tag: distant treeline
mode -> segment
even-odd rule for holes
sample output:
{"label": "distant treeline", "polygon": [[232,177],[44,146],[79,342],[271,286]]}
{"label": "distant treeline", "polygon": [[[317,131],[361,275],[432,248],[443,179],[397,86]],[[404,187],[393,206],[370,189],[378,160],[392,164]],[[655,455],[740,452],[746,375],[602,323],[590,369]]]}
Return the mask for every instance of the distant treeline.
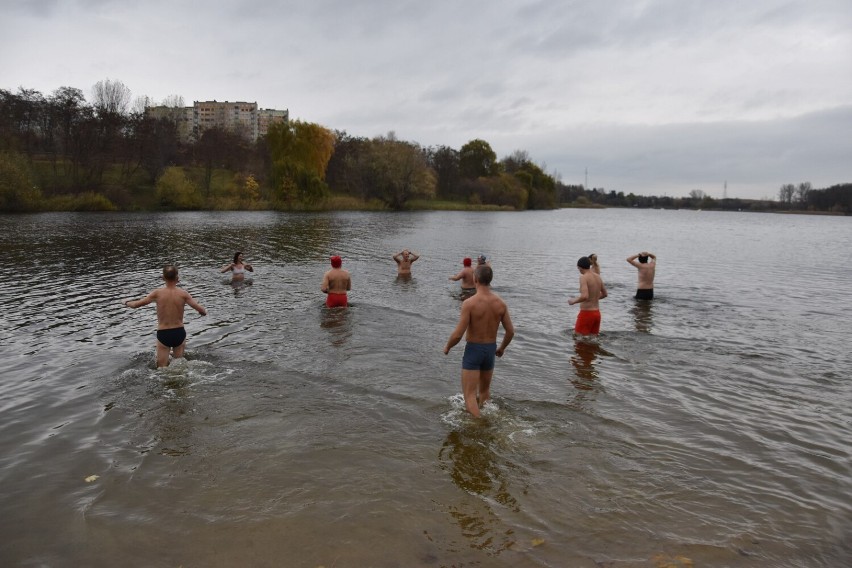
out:
{"label": "distant treeline", "polygon": [[[693,209],[733,211],[777,211],[827,213],[848,215],[852,213],[852,183],[839,184],[823,189],[812,189],[809,181],[797,185],[784,184],[779,191],[779,200],[764,200],[733,198],[714,198],[699,190],[691,190],[688,197],[643,196],[599,189],[586,189],[581,186],[560,186],[558,192],[559,201],[564,204],[568,203],[576,205],[593,205],[607,207],[635,207],[640,208]],[[789,189],[794,188],[793,194]]]}
{"label": "distant treeline", "polygon": [[[457,149],[399,140],[393,133],[372,138],[356,137],[309,122],[295,121],[271,126],[267,135],[253,143],[239,133],[217,128],[207,129],[183,143],[175,120],[148,116],[144,110],[154,103],[146,98],[137,99],[131,108],[131,91],[119,81],[105,80],[94,85],[90,102],[79,88],[61,87],[48,96],[35,90],[20,88],[16,93],[0,89],[0,211],[183,209],[399,209],[416,208],[549,209],[561,206],[594,207],[598,206],[768,210],[793,208],[850,213],[850,184],[800,193],[795,188],[790,200],[779,192],[779,201],[715,200],[694,189],[688,198],[650,197],[562,184],[557,173],[547,173],[545,164],[536,164],[526,151],[518,150],[499,160],[487,141],[474,139]],[[169,97],[170,105],[182,105],[181,97]]]}

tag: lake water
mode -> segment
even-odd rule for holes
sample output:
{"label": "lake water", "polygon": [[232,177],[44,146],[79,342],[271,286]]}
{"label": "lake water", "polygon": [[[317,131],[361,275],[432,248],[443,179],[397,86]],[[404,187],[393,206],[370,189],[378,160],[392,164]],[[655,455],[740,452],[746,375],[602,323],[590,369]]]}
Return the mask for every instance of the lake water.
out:
{"label": "lake water", "polygon": [[[615,209],[532,212],[71,214],[0,216],[0,248],[9,265],[0,302],[5,321],[0,331],[0,566],[76,566],[535,567],[846,566],[852,564],[852,389],[850,385],[852,322],[852,218]],[[507,301],[518,334],[495,369],[492,404],[479,422],[465,414],[460,393],[461,343],[447,357],[441,352],[461,309],[457,283],[447,281],[466,257],[483,253],[493,261],[495,291]],[[210,311],[206,318],[187,310],[188,356],[162,371],[154,368],[155,308],[125,309],[121,303],[157,287],[163,262],[179,264],[182,285]],[[578,308],[566,305],[578,288],[577,257],[597,252],[610,296],[602,302],[602,333],[597,342],[575,342],[571,332]],[[327,310],[319,287],[330,254],[341,254],[354,282],[349,310]],[[623,260],[642,249],[659,255],[654,302],[633,301],[637,271]],[[256,269],[251,282],[234,286],[217,270],[240,249]],[[422,255],[409,280],[398,280],[392,254],[407,246]]]}

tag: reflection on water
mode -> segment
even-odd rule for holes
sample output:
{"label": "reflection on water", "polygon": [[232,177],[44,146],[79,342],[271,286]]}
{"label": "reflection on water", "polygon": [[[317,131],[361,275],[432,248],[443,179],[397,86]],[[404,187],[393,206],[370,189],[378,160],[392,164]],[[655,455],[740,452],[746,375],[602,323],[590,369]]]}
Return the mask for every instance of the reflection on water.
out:
{"label": "reflection on water", "polygon": [[352,335],[351,315],[352,307],[341,307],[329,308],[323,305],[320,309],[320,327],[328,332],[331,342],[334,347],[342,347],[348,342]]}
{"label": "reflection on water", "polygon": [[253,280],[249,278],[245,278],[241,279],[233,279],[225,280],[224,283],[230,285],[233,291],[235,297],[238,297],[245,293],[253,284]]}
{"label": "reflection on water", "polygon": [[395,279],[394,283],[401,291],[406,292],[415,292],[417,289],[417,285],[416,281],[410,273],[408,274],[398,274]]}
{"label": "reflection on water", "polygon": [[574,354],[569,358],[574,371],[569,379],[575,390],[569,403],[572,408],[584,410],[588,408],[588,403],[593,402],[597,392],[603,389],[599,379],[600,373],[597,367],[604,352],[599,342],[601,338],[577,336],[574,340]]}
{"label": "reflection on water", "polygon": [[[0,555],[3,566],[106,566],[135,553],[143,566],[260,566],[287,557],[293,566],[420,566],[427,557],[435,566],[634,566],[673,562],[682,554],[697,566],[850,566],[852,460],[847,435],[852,419],[852,392],[848,387],[852,263],[837,263],[848,255],[849,219],[627,210],[564,210],[515,213],[211,213],[0,216],[0,247],[15,266],[16,279],[0,297],[7,324],[0,326],[0,481]],[[496,290],[511,308],[517,336],[498,369],[497,404],[487,405],[481,423],[467,419],[459,390],[458,359],[440,354],[465,296],[447,277],[470,250],[494,252]],[[573,341],[567,322],[575,317],[563,300],[576,290],[575,258],[594,249],[605,259],[626,257],[625,245],[638,234],[667,260],[656,276],[664,301],[635,302],[635,270],[623,262],[608,267],[602,336]],[[155,307],[129,312],[120,302],[160,286],[161,266],[168,261],[179,263],[184,287],[209,310],[206,318],[187,312],[188,356],[163,372],[154,369]],[[358,284],[355,307],[328,310],[318,289],[331,252],[342,253]],[[239,248],[263,271],[251,281],[222,284],[221,254]],[[399,277],[388,257],[403,244],[425,252],[412,277]],[[785,260],[807,256],[811,269],[801,272]],[[448,396],[456,402],[448,420],[442,413]]]}
{"label": "reflection on water", "polygon": [[472,548],[498,554],[510,548],[515,542],[513,531],[505,527],[500,508],[518,511],[520,505],[510,491],[511,482],[516,482],[517,467],[503,457],[497,451],[499,440],[495,433],[495,427],[483,419],[475,424],[449,432],[439,452],[439,459],[443,470],[448,472],[454,484],[466,494],[477,498],[473,500],[462,500],[449,507],[449,513],[459,527]]}
{"label": "reflection on water", "polygon": [[637,332],[644,333],[651,333],[653,325],[653,309],[654,301],[644,300],[636,300],[630,311],[633,317],[635,327]]}

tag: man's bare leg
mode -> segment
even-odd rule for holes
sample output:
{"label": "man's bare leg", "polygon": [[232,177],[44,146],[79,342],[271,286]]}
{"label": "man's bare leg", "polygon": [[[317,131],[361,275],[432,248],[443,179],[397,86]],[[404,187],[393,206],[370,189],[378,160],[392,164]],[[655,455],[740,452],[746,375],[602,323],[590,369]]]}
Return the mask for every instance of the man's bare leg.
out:
{"label": "man's bare leg", "polygon": [[157,341],[156,344],[156,354],[157,366],[158,368],[165,367],[169,366],[169,358],[170,348]]}
{"label": "man's bare leg", "polygon": [[462,388],[467,410],[475,417],[480,416],[477,392],[480,384],[480,370],[474,370],[462,369]]}
{"label": "man's bare leg", "polygon": [[478,388],[479,396],[478,395],[480,408],[490,399],[490,386],[494,370],[484,370],[480,372]]}
{"label": "man's bare leg", "polygon": [[184,355],[185,348],[186,344],[186,340],[185,340],[178,346],[173,348],[173,354],[174,358],[182,358]]}

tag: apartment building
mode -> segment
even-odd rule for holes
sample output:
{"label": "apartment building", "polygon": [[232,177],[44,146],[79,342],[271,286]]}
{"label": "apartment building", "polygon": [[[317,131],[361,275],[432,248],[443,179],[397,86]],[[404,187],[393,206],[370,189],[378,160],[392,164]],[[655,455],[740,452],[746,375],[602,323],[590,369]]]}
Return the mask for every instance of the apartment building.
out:
{"label": "apartment building", "polygon": [[286,123],[289,118],[289,110],[259,109],[256,102],[220,102],[215,101],[194,101],[192,107],[179,108],[159,106],[146,108],[147,115],[157,118],[167,118],[176,122],[181,141],[186,142],[196,140],[209,128],[217,127],[241,134],[248,140],[255,141],[267,133],[269,126],[276,123]]}

